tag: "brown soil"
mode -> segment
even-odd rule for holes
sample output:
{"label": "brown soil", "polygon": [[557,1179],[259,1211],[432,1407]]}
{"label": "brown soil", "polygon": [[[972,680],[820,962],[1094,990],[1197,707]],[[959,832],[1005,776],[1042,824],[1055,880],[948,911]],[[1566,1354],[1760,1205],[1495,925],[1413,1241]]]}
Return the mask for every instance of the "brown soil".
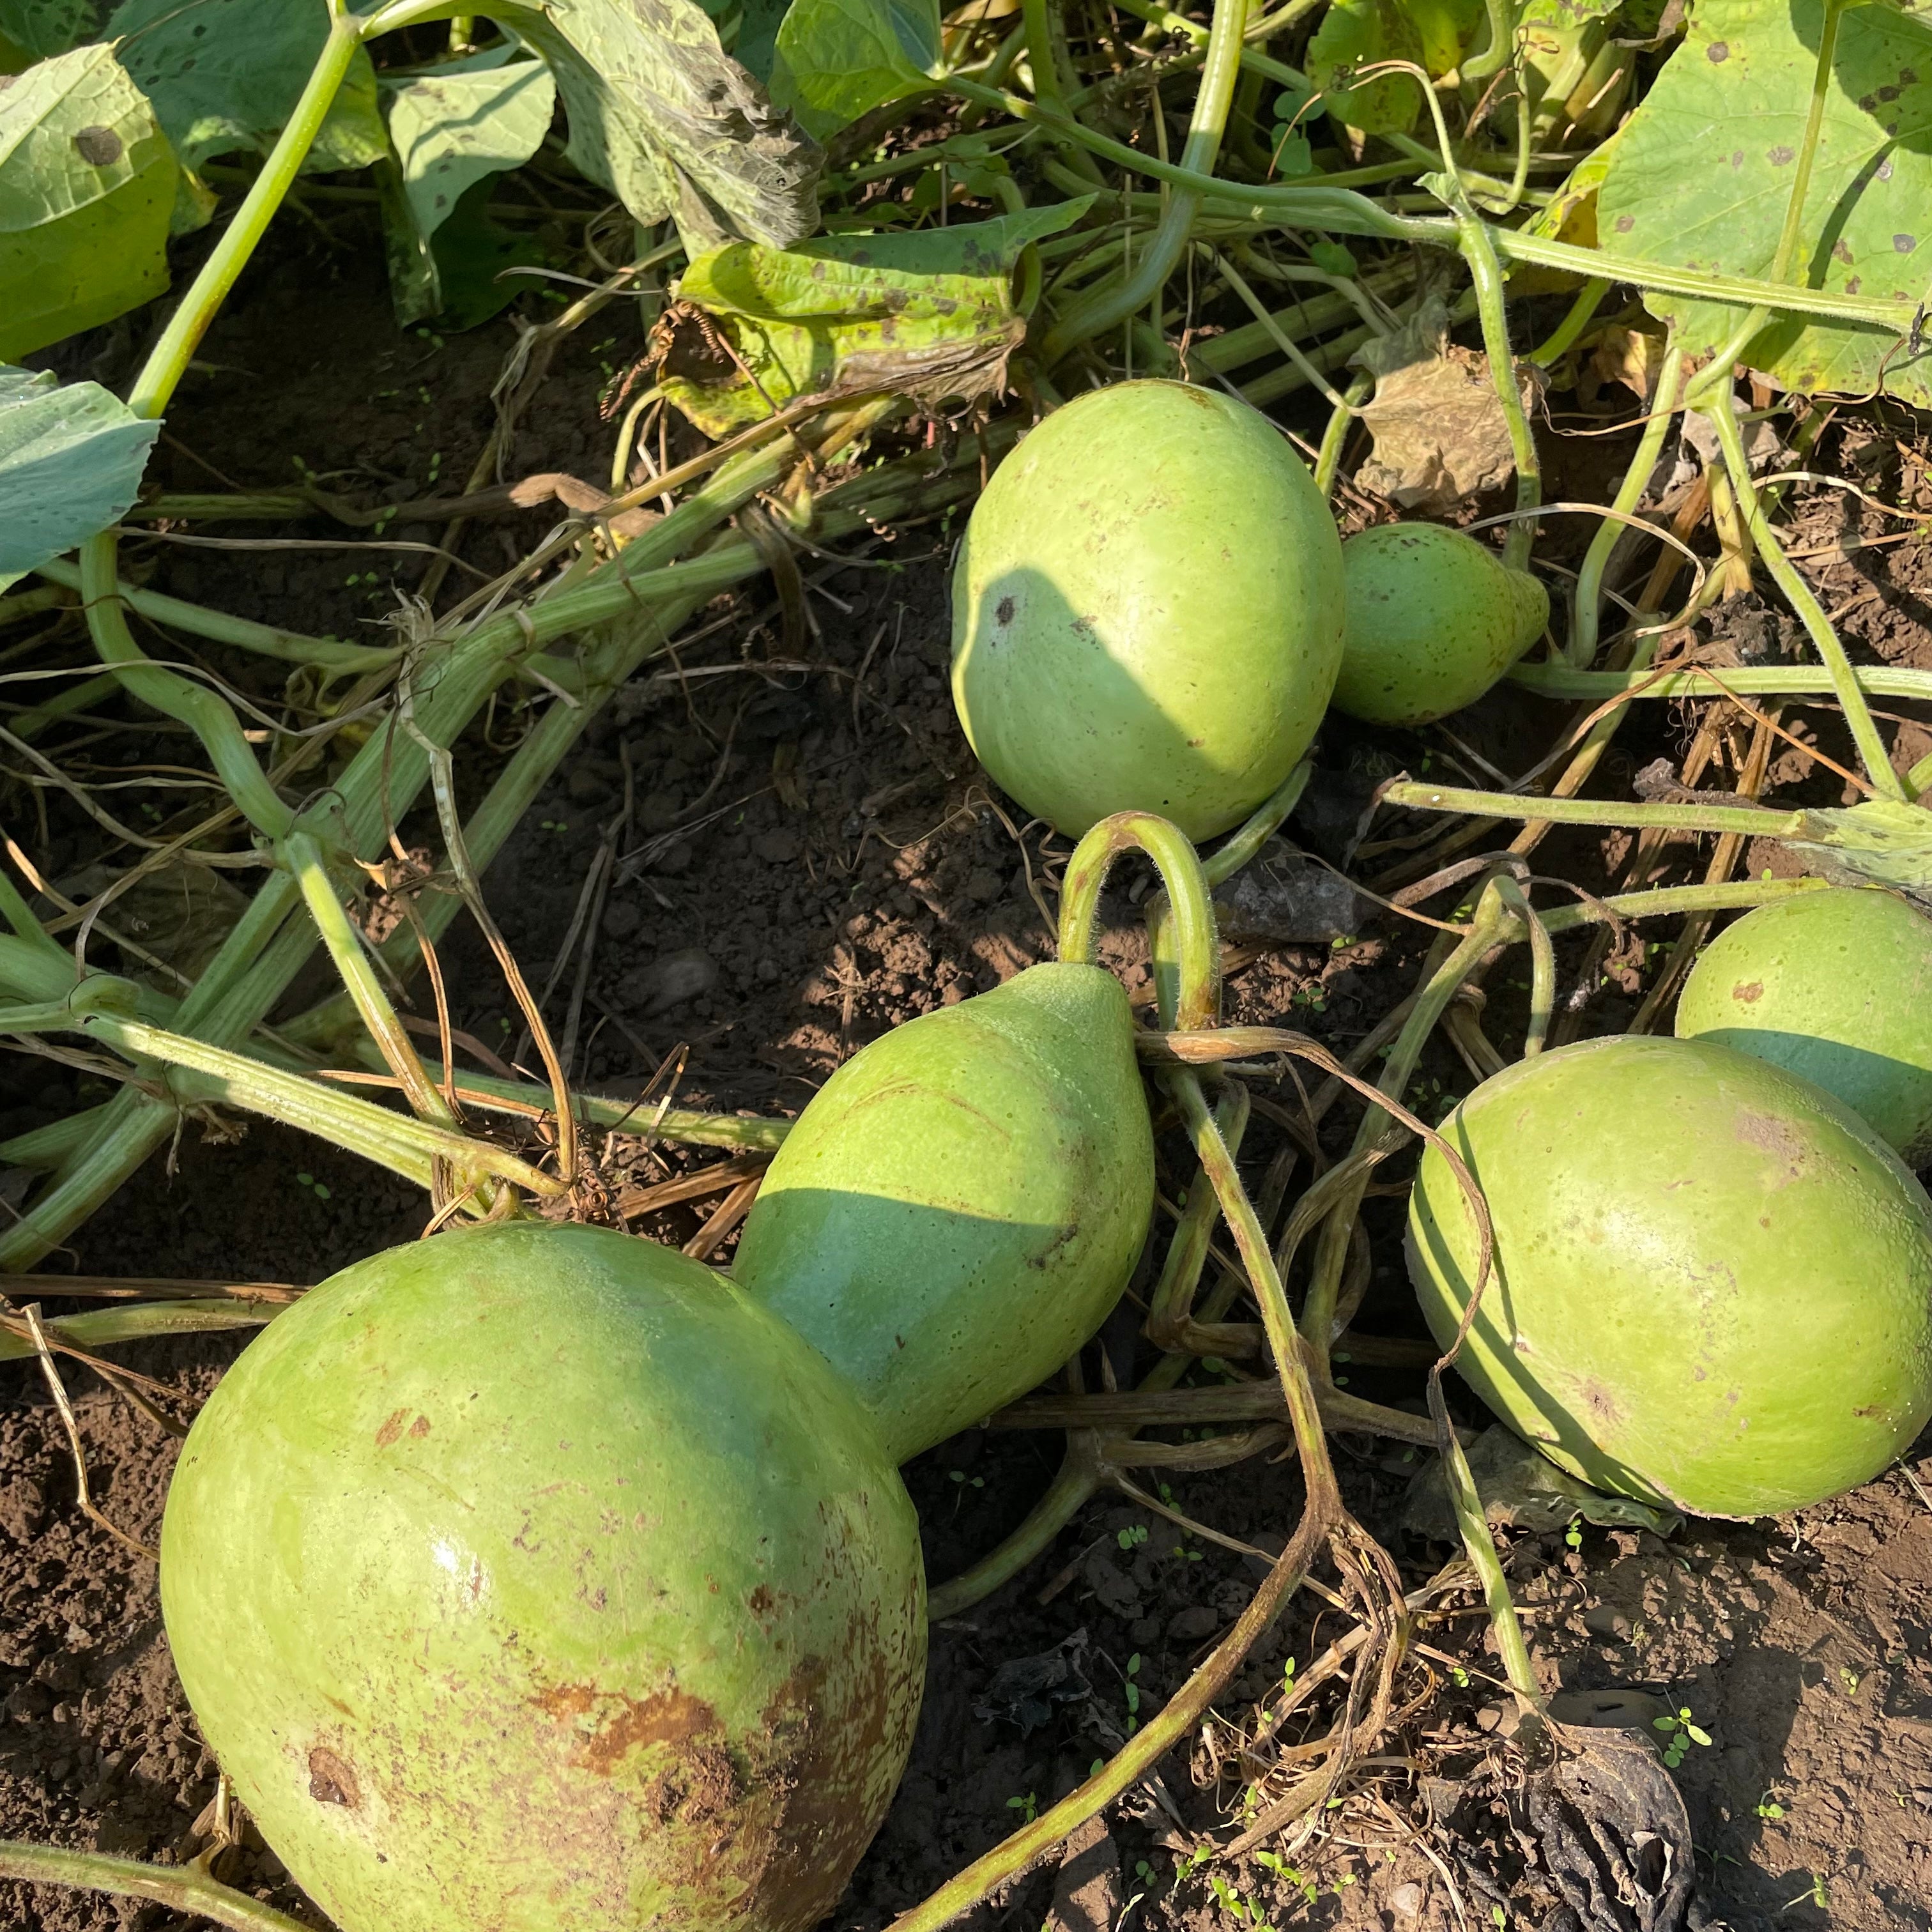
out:
{"label": "brown soil", "polygon": [[[964,746],[946,692],[945,529],[909,529],[853,566],[821,569],[805,673],[766,668],[793,649],[752,597],[680,659],[686,678],[641,679],[596,728],[488,874],[490,900],[536,983],[550,976],[606,832],[620,855],[584,984],[585,1084],[634,1094],[681,1042],[684,1102],[789,1114],[851,1050],[900,1021],[996,984],[1048,952],[1048,926],[1030,890],[1066,850],[1019,824]],[[1545,1684],[1598,1706],[1616,1689],[1637,1721],[1685,1708],[1708,1737],[1679,1766],[1707,1908],[1729,1926],[1922,1927],[1932,1868],[1932,1453],[1844,1498],[1774,1524],[1516,1537],[1509,1557]],[[831,1923],[870,1932],[1079,1780],[1121,1738],[1132,1700],[1158,1708],[1247,1600],[1258,1564],[1114,1498],[1091,1504],[1045,1557],[994,1598],[936,1630],[919,1741],[898,1800]],[[83,1517],[62,1424],[32,1364],[0,1370],[0,1833],[178,1862],[195,1854],[215,1774],[172,1674],[150,1562]],[[337,255],[265,260],[208,343],[223,376],[186,397],[161,471],[172,488],[284,484],[289,457],[391,501],[462,483],[489,425],[487,391],[512,338],[502,323],[442,345],[394,332],[368,236],[350,225]],[[1184,1835],[1225,1821],[1178,1756],[1056,1861],[1005,1888],[968,1924],[1203,1932],[1268,1923],[1386,1928],[1568,1924],[1509,1838],[1504,1796],[1435,1824],[1400,1762],[1320,1821],[1285,1874],[1250,1859],[1174,1877]],[[54,1263],[95,1272],[312,1281],[422,1228],[421,1198],[348,1159],[259,1124],[232,1138],[188,1132],[171,1172],[153,1162]],[[243,614],[354,637],[421,572],[413,554],[212,551],[154,546],[158,583]],[[1412,985],[1426,933],[1376,925],[1355,943],[1264,952],[1230,986],[1230,1017],[1296,1024],[1345,1049]],[[908,1469],[935,1580],[992,1548],[1046,1486],[1060,1451],[1052,1436],[971,1431]],[[1402,1740],[1414,1760],[1506,1794],[1517,1770],[1480,1618],[1462,1614],[1431,1637],[1463,1664]],[[1853,552],[1820,574],[1852,638],[1894,662],[1932,663],[1932,551],[1921,541]],[[77,1371],[71,1378],[95,1502],[127,1538],[153,1544],[176,1441]],[[509,470],[604,470],[612,434],[594,414],[596,393],[638,345],[629,313],[560,355]],[[1235,1541],[1277,1549],[1301,1502],[1292,1460],[1172,1480],[1174,1505]],[[1399,1533],[1414,1454],[1350,1436],[1337,1449],[1349,1503],[1420,1582],[1449,1553]],[[0,1920],[29,1932],[172,1925],[164,1908],[0,1885]],[[508,1053],[518,1028],[488,953],[460,934],[443,952],[457,1024]],[[1514,771],[1541,752],[1557,713],[1504,693],[1455,723],[1461,740]],[[236,1348],[202,1340],[123,1350],[185,1420]],[[1234,1716],[1334,1634],[1304,1598],[1256,1651],[1223,1706]],[[92,1096],[64,1070],[30,1060],[9,1066],[4,1130],[16,1132]],[[1072,1644],[1086,1691],[1022,1714],[994,1680],[1002,1667]],[[1418,1334],[1382,1202],[1367,1329]],[[221,1872],[286,1910],[305,1910],[272,1852],[250,1839]],[[1604,782],[1685,742],[1682,718],[1652,715],[1634,725]],[[35,857],[57,876],[94,856],[87,833],[56,808]],[[1436,739],[1373,746],[1335,731],[1324,755],[1336,772],[1374,754],[1414,765]],[[1597,882],[1612,851],[1582,838],[1545,847],[1549,868]],[[1124,878],[1108,956],[1134,986],[1145,977]],[[1421,1089],[1437,1112],[1469,1084],[1461,1063],[1432,1050]],[[492,567],[542,529],[472,532],[466,553]],[[1499,1042],[1520,1031],[1520,992],[1495,982],[1486,1025]],[[662,1158],[624,1138],[607,1149],[607,1175],[661,1172]],[[1363,1369],[1364,1393],[1414,1403],[1419,1376]],[[1584,1030],[1622,1024],[1635,982],[1597,997]],[[272,697],[273,668],[212,654],[225,674]],[[685,1240],[714,1202],[668,1210],[650,1232]],[[582,948],[566,958],[549,1011],[562,1024]],[[1107,1346],[1124,1366],[1133,1336],[1109,1330]],[[1252,1176],[1274,1145],[1257,1125]]]}

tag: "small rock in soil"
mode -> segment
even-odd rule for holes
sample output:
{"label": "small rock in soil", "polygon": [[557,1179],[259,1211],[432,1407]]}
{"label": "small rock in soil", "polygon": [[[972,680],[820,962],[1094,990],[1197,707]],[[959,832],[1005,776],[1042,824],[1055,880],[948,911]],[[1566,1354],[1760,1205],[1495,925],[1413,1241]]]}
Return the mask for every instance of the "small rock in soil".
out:
{"label": "small rock in soil", "polygon": [[626,1006],[648,1017],[667,1012],[710,992],[718,985],[720,971],[716,962],[702,950],[690,949],[666,954],[626,975],[617,989]]}

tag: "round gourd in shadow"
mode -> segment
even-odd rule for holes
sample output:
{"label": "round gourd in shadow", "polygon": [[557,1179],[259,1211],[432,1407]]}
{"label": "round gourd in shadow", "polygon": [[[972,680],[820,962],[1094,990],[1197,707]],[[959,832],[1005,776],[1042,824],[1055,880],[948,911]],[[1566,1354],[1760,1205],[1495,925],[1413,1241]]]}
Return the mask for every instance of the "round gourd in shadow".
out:
{"label": "round gourd in shadow", "polygon": [[1463,532],[1426,523],[1396,523],[1362,530],[1342,544],[1348,610],[1345,640],[1333,700],[1336,708],[1366,723],[1408,728],[1440,718],[1474,702],[1492,687],[1541,634],[1549,620],[1548,596],[1538,579],[1506,566],[1494,551]]}
{"label": "round gourd in shadow", "polygon": [[866,1047],[836,1071],[805,1110],[774,1158],[744,1228],[733,1266],[734,1280],[823,1352],[869,1408],[894,1457],[902,1460],[977,1421],[1052,1374],[1099,1328],[1124,1288],[1145,1240],[1154,1193],[1151,1132],[1124,989],[1100,968],[1057,962],[1033,967],[998,989],[911,1021]]}
{"label": "round gourd in shadow", "polygon": [[458,1232],[376,1256],[314,1288],[243,1353],[193,1424],[170,1492],[162,1538],[162,1605],[175,1661],[204,1735],[274,1851],[342,1932],[805,1932],[830,1911],[889,1804],[908,1752],[924,1677],[924,1590],[914,1513],[871,1422],[818,1354],[712,1270],[654,1244],[607,1231],[520,1222]]}
{"label": "round gourd in shadow", "polygon": [[1902,898],[1882,890],[1827,887],[1756,908],[1730,925],[1701,954],[1681,994],[1675,1025],[1678,1037],[1705,1039],[1765,1059],[1814,1083],[1852,1108],[1915,1168],[1932,1162],[1932,922]]}
{"label": "round gourd in shadow", "polygon": [[952,692],[962,727],[986,768],[1014,798],[1072,836],[1120,809],[1158,812],[1197,841],[1236,825],[1276,790],[1301,758],[1324,715],[1340,659],[1342,600],[1340,540],[1321,493],[1280,431],[1258,412],[1213,391],[1169,381],[1139,381],[1088,392],[1048,416],[1001,464],[974,509],[953,574]]}
{"label": "round gourd in shadow", "polygon": [[[1522,1061],[1486,1081],[1456,1108],[1442,1130],[1470,1167],[1495,1222],[1496,1266],[1456,1366],[1495,1414],[1559,1464],[1599,1488],[1706,1516],[1750,1517],[1809,1504],[1872,1478],[1900,1453],[1932,1415],[1932,1202],[1888,1147],[1850,1110],[1821,1090],[1765,1061],[1705,1042],[1629,1036],[1586,1042]],[[1476,1279],[1479,1240],[1474,1217],[1443,1156],[1432,1147],[1421,1160],[1409,1215],[1409,1270],[1433,1334],[1450,1344]]]}

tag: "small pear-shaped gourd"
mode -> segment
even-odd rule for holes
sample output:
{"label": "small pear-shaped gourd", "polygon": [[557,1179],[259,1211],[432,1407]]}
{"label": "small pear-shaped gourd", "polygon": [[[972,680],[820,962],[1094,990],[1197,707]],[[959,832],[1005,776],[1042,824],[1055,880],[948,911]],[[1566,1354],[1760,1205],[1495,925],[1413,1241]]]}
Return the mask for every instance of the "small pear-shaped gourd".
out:
{"label": "small pear-shaped gourd", "polygon": [[979,1420],[1049,1376],[1097,1330],[1124,1288],[1147,1236],[1155,1186],[1150,1122],[1136,1062],[1129,1001],[1118,979],[1096,965],[1036,964],[997,989],[913,1020],[865,1048],[835,1073],[805,1110],[774,1160],[743,1230],[732,1272],[737,1284],[812,1343],[851,1384],[899,1461]]}
{"label": "small pear-shaped gourd", "polygon": [[1347,612],[1341,666],[1332,701],[1336,709],[1372,725],[1413,727],[1440,718],[1475,701],[1491,688],[1542,634],[1549,618],[1548,596],[1538,579],[1507,565],[1495,552],[1463,532],[1430,524],[1398,523],[1366,529],[1342,544]]}

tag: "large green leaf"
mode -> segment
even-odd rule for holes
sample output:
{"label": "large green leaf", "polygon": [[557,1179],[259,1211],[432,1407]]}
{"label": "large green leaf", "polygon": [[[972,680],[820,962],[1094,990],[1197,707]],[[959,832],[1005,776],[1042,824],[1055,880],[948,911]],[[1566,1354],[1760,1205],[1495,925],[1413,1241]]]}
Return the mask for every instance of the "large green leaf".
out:
{"label": "large green leaf", "polygon": [[[1822,17],[1822,0],[1697,0],[1687,35],[1624,129],[1598,196],[1598,233],[1618,253],[1734,275],[1766,277],[1771,272],[1808,110]],[[1932,292],[1932,27],[1889,7],[1866,4],[1844,16],[1802,234],[1796,279],[1813,286],[1917,304]],[[1792,389],[1868,393],[1880,386],[1918,406],[1932,405],[1932,350],[1912,355],[1888,332],[1792,316],[1764,332],[1751,353],[1753,363]],[[1738,308],[1652,293],[1646,300],[1654,314],[1679,322],[1688,353],[1711,353],[1742,320]]]}
{"label": "large green leaf", "polygon": [[160,430],[159,422],[138,419],[109,392],[90,382],[60,386],[52,375],[0,365],[0,590],[42,563],[76,546],[117,520],[135,500],[148,452]]}
{"label": "large green leaf", "polygon": [[811,233],[818,226],[817,183],[824,157],[790,115],[776,108],[761,86],[722,52],[714,23],[695,0],[548,0],[542,8],[494,8],[491,16],[520,34],[549,62],[569,121],[571,158],[584,173],[615,193],[637,220],[650,226],[672,218],[693,247],[740,236],[780,247]]}
{"label": "large green leaf", "polygon": [[[184,168],[194,171],[207,159],[238,149],[266,153],[290,116],[321,53],[329,26],[323,0],[122,0],[108,25],[130,75],[148,95]],[[311,172],[355,169],[373,164],[387,151],[376,103],[375,76],[366,52],[358,50],[304,166]]]}
{"label": "large green leaf", "polygon": [[40,63],[19,76],[0,76],[0,360],[10,360],[120,314],[164,292],[169,282],[164,251],[178,170],[150,106],[107,47],[92,45]]}
{"label": "large green leaf", "polygon": [[886,103],[930,90],[940,64],[940,26],[938,0],[794,0],[776,35],[778,62],[772,76],[773,99],[793,107],[806,129],[821,139]]}
{"label": "large green leaf", "polygon": [[1414,75],[1396,72],[1351,86],[1348,76],[1359,67],[1382,61],[1403,60],[1419,64],[1433,76],[1448,73],[1458,64],[1466,42],[1484,14],[1480,0],[1334,0],[1307,51],[1309,76],[1324,92],[1323,106],[1334,120],[1366,133],[1406,133],[1424,111],[1421,86]]}
{"label": "large green leaf", "polygon": [[778,34],[790,0],[745,0],[731,52],[732,58],[768,87],[772,78]]}
{"label": "large green leaf", "polygon": [[51,58],[96,37],[107,0],[0,0],[0,34],[36,60]]}
{"label": "large green leaf", "polygon": [[706,338],[676,341],[661,382],[664,392],[706,435],[721,436],[762,418],[798,396],[844,388],[890,388],[933,399],[976,395],[1000,382],[1006,357],[1025,332],[1012,301],[1011,274],[1025,244],[1072,225],[1091,203],[1086,197],[986,221],[908,232],[822,238],[783,251],[738,243],[698,257],[680,279],[680,296],[707,310],[736,352],[736,358],[717,356]]}
{"label": "large green leaf", "polygon": [[382,172],[383,212],[397,310],[404,322],[442,313],[457,326],[473,326],[512,299],[515,288],[493,280],[500,268],[534,257],[532,247],[489,219],[487,204],[494,176],[530,159],[549,130],[556,98],[554,77],[543,62],[510,58],[515,50],[508,44],[461,61],[380,82],[380,97],[394,154]]}

